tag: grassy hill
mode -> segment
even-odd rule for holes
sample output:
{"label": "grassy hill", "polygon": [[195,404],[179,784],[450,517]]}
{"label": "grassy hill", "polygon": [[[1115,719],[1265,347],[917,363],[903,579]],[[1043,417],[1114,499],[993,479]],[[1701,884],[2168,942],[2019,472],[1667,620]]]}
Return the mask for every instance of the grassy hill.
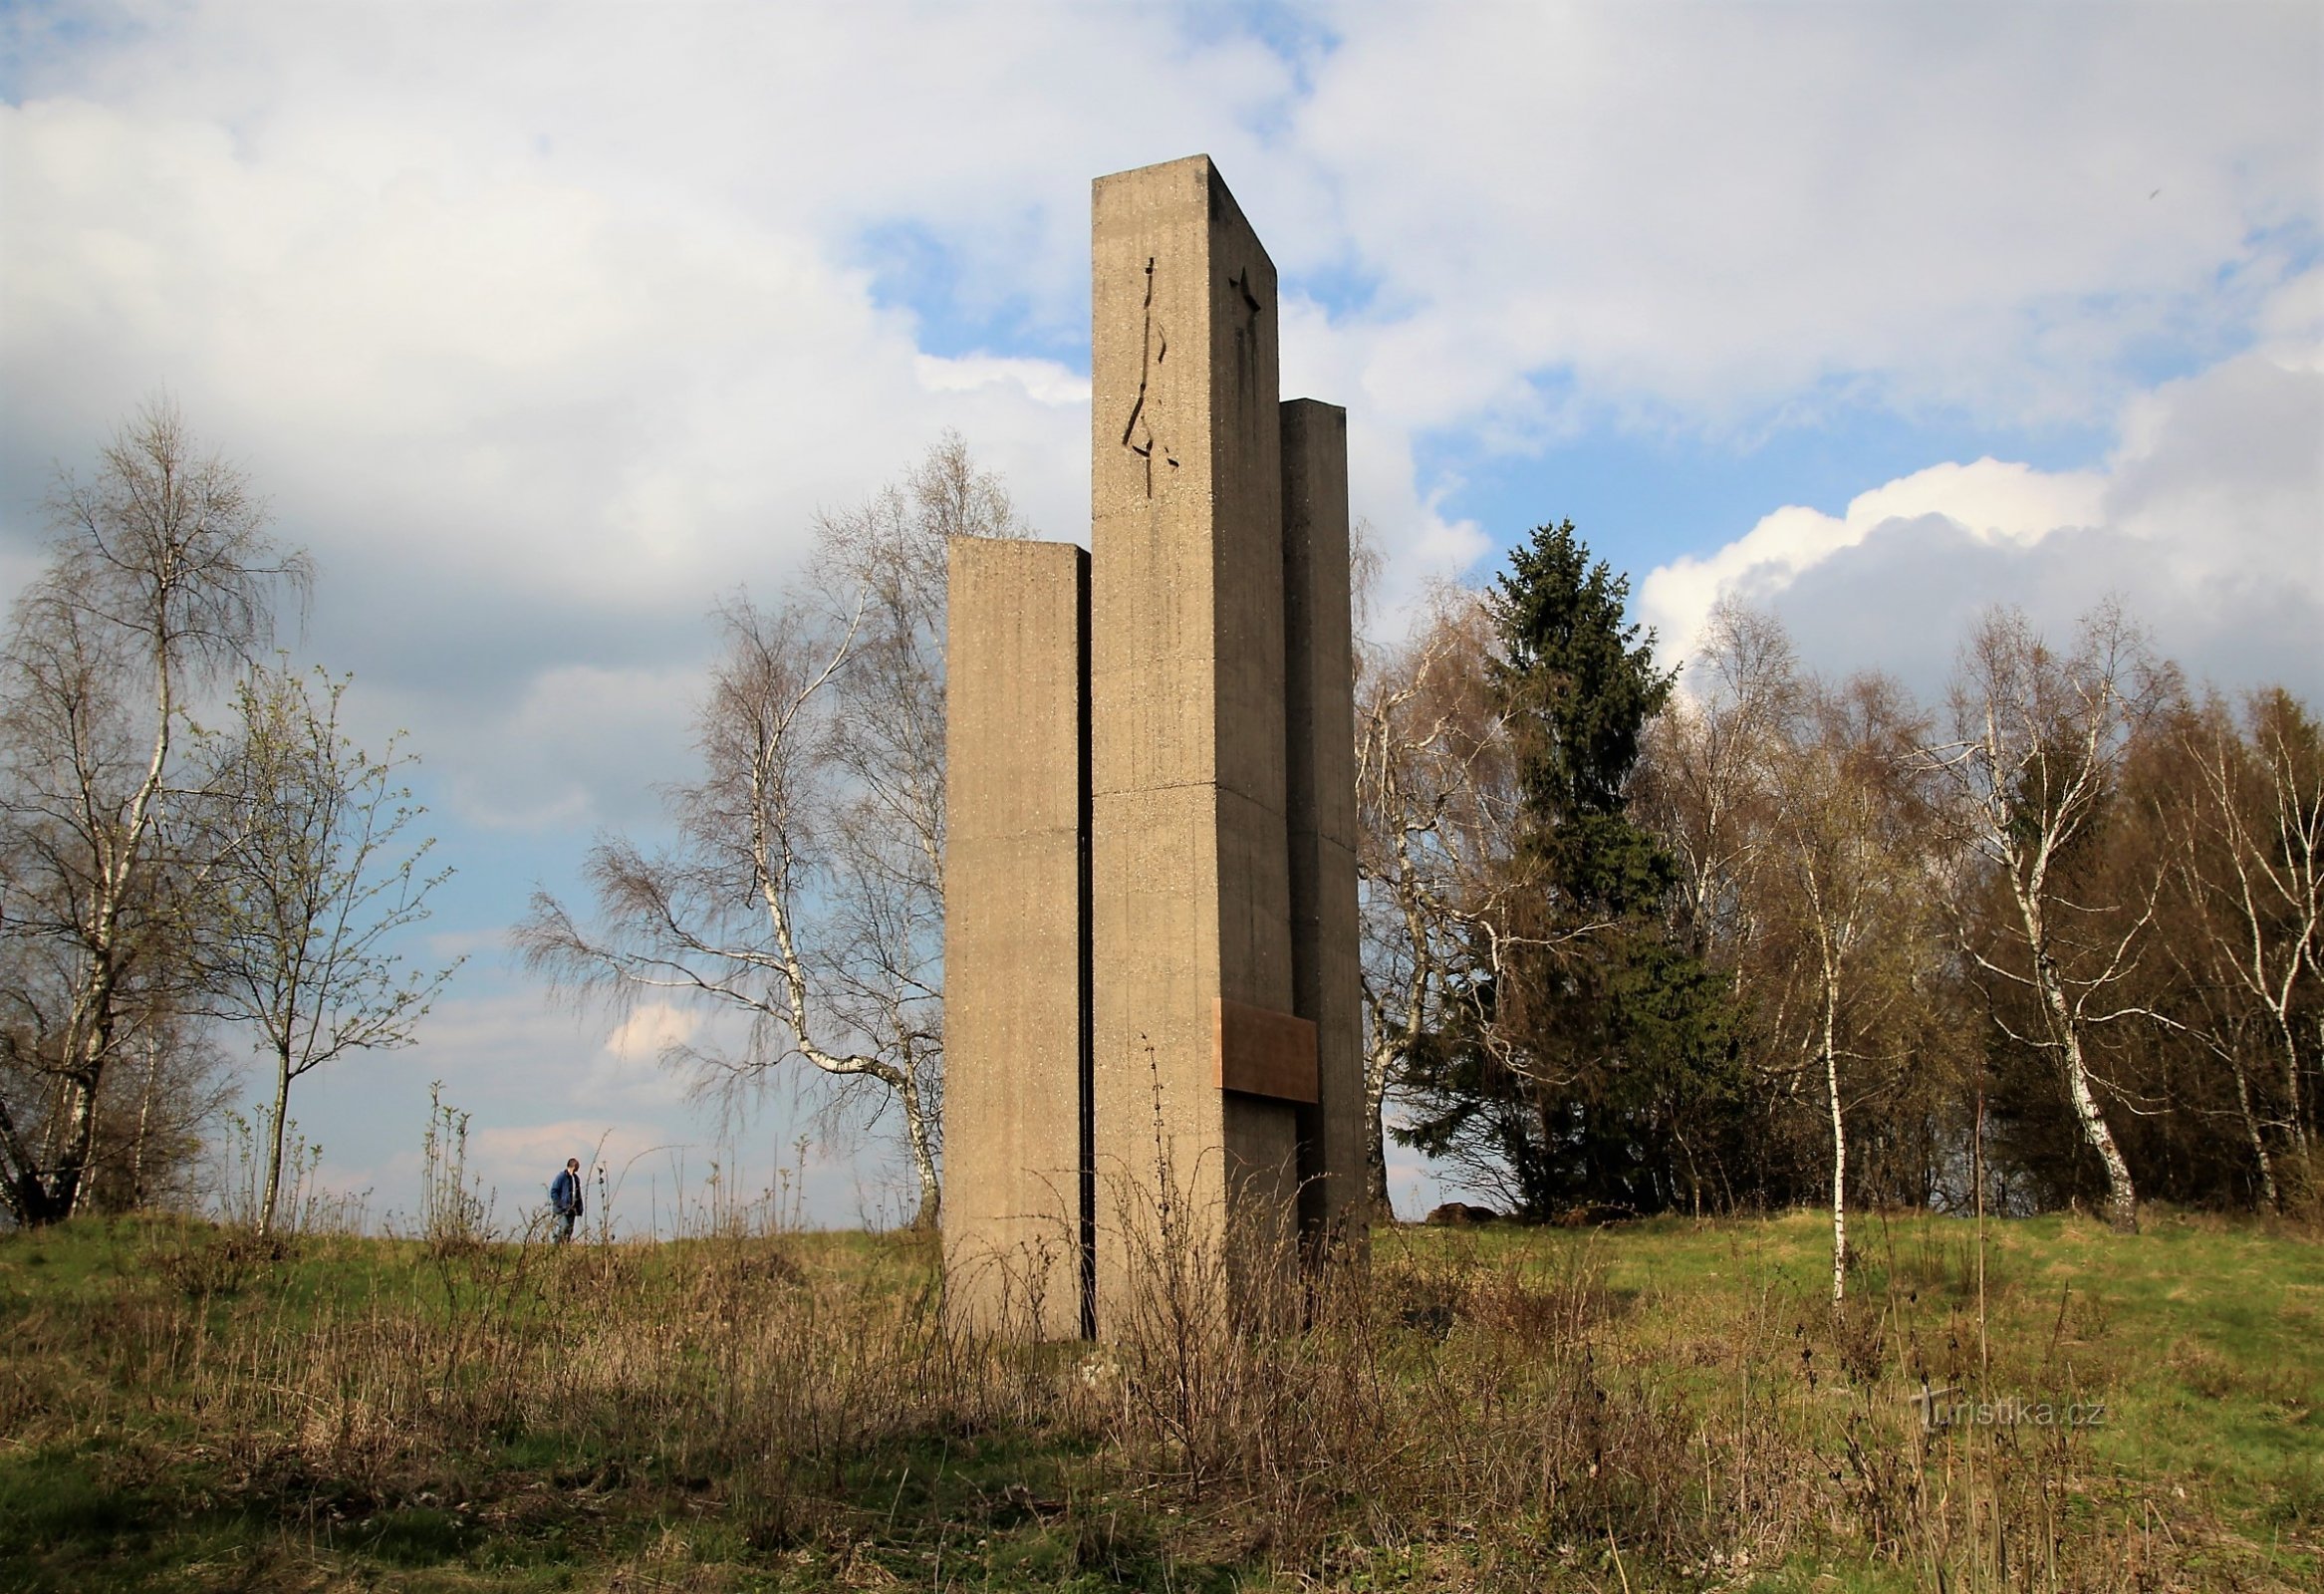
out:
{"label": "grassy hill", "polygon": [[2324,1587],[2324,1246],[2286,1228],[2160,1212],[2127,1240],[2075,1216],[1988,1224],[1982,1255],[1970,1223],[1920,1216],[1861,1219],[1849,1308],[1832,1310],[1823,1220],[1807,1213],[1757,1220],[1648,1222],[1592,1231],[1395,1229],[1318,1287],[1307,1332],[1252,1340],[1188,1310],[1118,1347],[1013,1347],[945,1331],[931,1246],[910,1236],[738,1234],[655,1245],[550,1247],[315,1236],[278,1249],[199,1222],[100,1220],[0,1240],[0,1588],[784,1589],[858,1588],[1446,1589],[2283,1589]]}

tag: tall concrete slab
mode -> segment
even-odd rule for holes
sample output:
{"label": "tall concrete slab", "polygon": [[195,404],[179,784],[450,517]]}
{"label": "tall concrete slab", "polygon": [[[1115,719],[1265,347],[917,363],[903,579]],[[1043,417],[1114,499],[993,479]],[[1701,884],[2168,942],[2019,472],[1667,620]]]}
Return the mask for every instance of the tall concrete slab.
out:
{"label": "tall concrete slab", "polygon": [[[1296,1202],[1298,1128],[1295,1101],[1260,1092],[1297,1054],[1286,771],[1284,555],[1274,267],[1207,156],[1098,178],[1093,190],[1093,350],[1091,673],[1096,1170],[1100,1332],[1160,1243],[1214,1243],[1231,1225],[1241,1285],[1287,1242]],[[1159,1201],[1186,1222],[1166,1240]]]}
{"label": "tall concrete slab", "polygon": [[1350,1239],[1361,1229],[1364,1170],[1345,411],[1310,399],[1278,403],[1275,270],[1214,167],[1197,157],[1099,179],[1093,190],[1092,547],[959,541],[951,551],[945,1249],[948,1305],[962,1322],[1015,1333],[1136,1335],[1155,1326],[1156,1283],[1201,1290],[1252,1327],[1288,1321],[1298,1239]]}
{"label": "tall concrete slab", "polygon": [[1358,1236],[1363,1223],[1365,1154],[1354,744],[1352,592],[1345,409],[1315,400],[1295,398],[1280,405],[1286,667],[1287,791],[1294,1012],[1316,1025],[1317,1098],[1298,1109],[1301,1227],[1312,1238],[1344,1243]]}
{"label": "tall concrete slab", "polygon": [[1089,1001],[1087,655],[1089,556],[1071,544],[954,538],[948,552],[944,1146],[943,1234],[947,1309],[959,1323],[1025,1337],[1062,1338],[1088,1333]]}

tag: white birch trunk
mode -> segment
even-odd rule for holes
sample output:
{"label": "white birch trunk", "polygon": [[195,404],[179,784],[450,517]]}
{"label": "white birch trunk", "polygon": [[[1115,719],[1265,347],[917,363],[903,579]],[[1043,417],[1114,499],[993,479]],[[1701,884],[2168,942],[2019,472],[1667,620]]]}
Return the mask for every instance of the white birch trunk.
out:
{"label": "white birch trunk", "polygon": [[1844,1300],[1848,1250],[1846,1223],[1846,1199],[1847,1144],[1838,1073],[1836,1042],[1836,1012],[1838,996],[1838,979],[1827,939],[1823,968],[1824,995],[1822,1046],[1829,1100],[1833,1153],[1832,1219],[1833,1232],[1832,1273],[1833,1299],[1836,1305]]}
{"label": "white birch trunk", "polygon": [[280,1191],[286,1130],[287,1105],[291,1079],[289,1057],[285,1055],[278,1059],[278,1073],[270,1135],[269,1154],[257,1233],[262,1237],[272,1237]]}

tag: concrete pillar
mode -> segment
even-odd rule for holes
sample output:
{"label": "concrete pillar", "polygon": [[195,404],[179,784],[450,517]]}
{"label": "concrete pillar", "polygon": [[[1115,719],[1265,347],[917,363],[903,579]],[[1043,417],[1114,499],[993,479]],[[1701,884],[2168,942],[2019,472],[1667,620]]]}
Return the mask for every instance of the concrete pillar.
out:
{"label": "concrete pillar", "polygon": [[948,576],[943,1235],[947,1310],[963,1324],[1029,1337],[1060,1338],[1087,1333],[1089,1050],[1087,616],[1089,557],[1074,545],[963,537],[949,543]]}
{"label": "concrete pillar", "polygon": [[[1092,726],[1094,1000],[1099,1331],[1130,1306],[1129,1291],[1164,1244],[1226,1250],[1240,1298],[1264,1300],[1261,1278],[1290,1238],[1298,1165],[1297,1098],[1314,1098],[1314,1026],[1295,1016],[1286,792],[1284,566],[1275,276],[1270,260],[1206,156],[1098,178],[1093,190]],[[1167,1238],[1161,1202],[1180,1221]]]}
{"label": "concrete pillar", "polygon": [[1352,599],[1345,409],[1315,400],[1295,398],[1280,405],[1286,662],[1287,787],[1294,1011],[1317,1026],[1318,1101],[1298,1108],[1301,1227],[1308,1235],[1346,1242],[1363,1226],[1365,1172],[1353,700]]}

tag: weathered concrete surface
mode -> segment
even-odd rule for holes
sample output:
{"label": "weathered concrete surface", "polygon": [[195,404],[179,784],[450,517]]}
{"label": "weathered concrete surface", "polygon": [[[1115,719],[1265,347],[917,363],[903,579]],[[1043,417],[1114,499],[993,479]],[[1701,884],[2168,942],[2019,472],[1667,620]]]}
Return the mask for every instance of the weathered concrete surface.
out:
{"label": "weathered concrete surface", "polygon": [[1275,271],[1206,157],[1103,177],[1093,186],[1093,554],[1058,545],[956,541],[951,573],[945,1246],[948,1304],[967,1323],[1045,1335],[1133,1333],[1164,1276],[1253,1322],[1288,1321],[1297,1236],[1347,1238],[1360,1228],[1364,1178],[1345,412],[1310,399],[1278,404]]}
{"label": "weathered concrete surface", "polygon": [[1169,1198],[1192,1244],[1216,1245],[1232,1208],[1237,1292],[1258,1296],[1256,1273],[1286,1250],[1296,1203],[1297,1128],[1293,1104],[1219,1089],[1216,999],[1285,1015],[1293,1011],[1289,848],[1285,820],[1284,562],[1274,267],[1206,156],[1098,178],[1093,190],[1093,550],[1092,623],[1094,1030],[1100,1333],[1162,1242],[1156,1200]]}
{"label": "weathered concrete surface", "polygon": [[943,1243],[947,1310],[963,1323],[1048,1339],[1084,1333],[1088,994],[1085,683],[1089,556],[1074,545],[956,537],[949,545]]}
{"label": "weathered concrete surface", "polygon": [[1353,694],[1353,632],[1345,409],[1311,399],[1293,399],[1280,406],[1286,624],[1287,822],[1290,864],[1293,1011],[1316,1024],[1318,1099],[1298,1112],[1301,1226],[1309,1235],[1344,1241],[1358,1237],[1364,1221],[1365,1168]]}

